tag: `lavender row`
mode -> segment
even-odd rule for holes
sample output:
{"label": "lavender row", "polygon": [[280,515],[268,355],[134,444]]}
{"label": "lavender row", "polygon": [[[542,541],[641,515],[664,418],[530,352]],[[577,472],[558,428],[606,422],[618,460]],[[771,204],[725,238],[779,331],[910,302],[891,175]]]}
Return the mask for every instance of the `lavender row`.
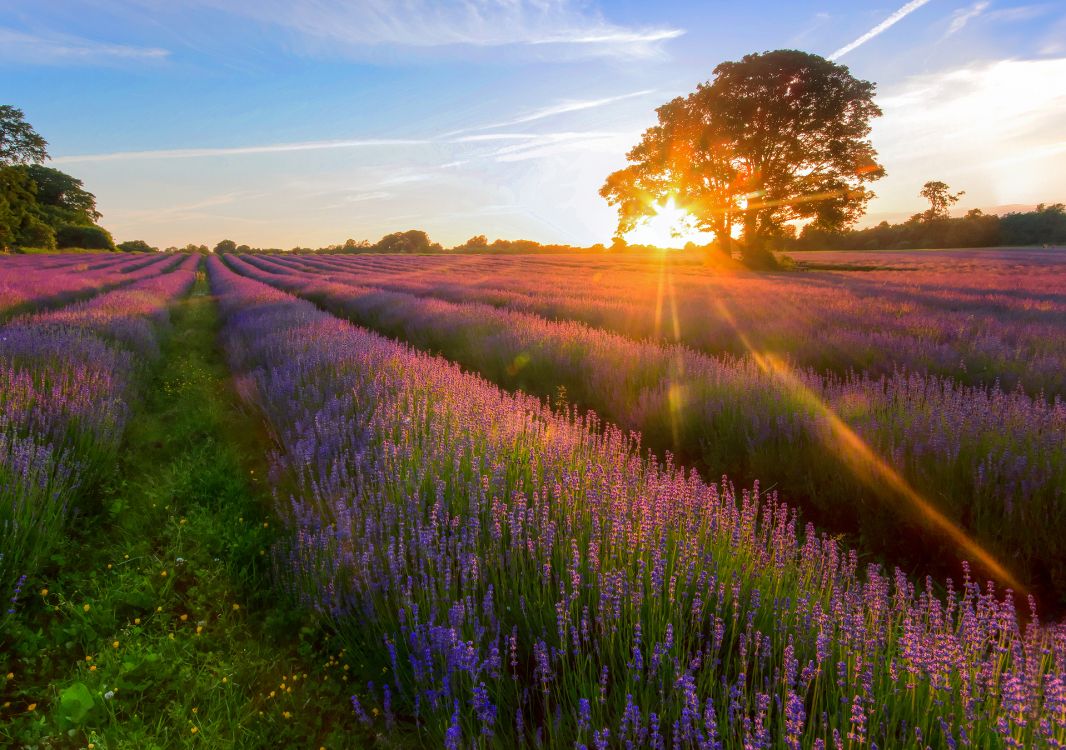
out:
{"label": "lavender row", "polygon": [[228,260],[241,272],[305,296],[359,323],[444,355],[498,383],[552,397],[563,387],[569,400],[592,409],[624,428],[639,431],[648,447],[669,452],[710,478],[726,473],[746,482],[758,478],[782,488],[787,498],[804,504],[822,526],[859,534],[865,549],[888,559],[941,571],[955,571],[958,556],[973,559],[1014,587],[1027,583],[1040,593],[1048,610],[1057,610],[1066,583],[1066,404],[993,389],[963,386],[948,379],[901,372],[879,378],[852,376],[841,378],[795,369],[768,358],[711,357],[684,347],[641,342],[571,322],[559,322],[479,304],[462,304],[357,286],[358,279],[333,275],[334,281],[290,270],[265,273],[235,257]]}
{"label": "lavender row", "polygon": [[58,306],[154,275],[181,260],[162,256],[141,257],[117,256],[113,254],[84,255],[58,256],[43,255],[17,256],[0,260],[0,320],[50,307]]}
{"label": "lavender row", "polygon": [[197,258],[187,257],[171,272],[147,277],[121,288],[60,309],[19,317],[0,328],[0,588],[10,600],[7,615],[13,614],[21,586],[59,542],[71,518],[80,513],[87,494],[114,462],[141,370],[158,356],[158,339],[167,329],[169,304],[188,291],[195,280]]}
{"label": "lavender row", "polygon": [[590,417],[551,412],[531,397],[508,394],[454,365],[348,324],[299,299],[231,271],[212,257],[208,271],[223,312],[223,343],[243,396],[263,412],[278,442],[270,477],[290,533],[276,551],[277,572],[303,602],[334,623],[357,665],[353,711],[381,731],[414,726],[427,747],[799,747],[1057,746],[1066,740],[1066,630],[1019,622],[1013,603],[968,579],[942,599],[874,566],[859,574],[856,554],[796,523],[796,514],[756,489],[736,494],[728,482],[712,486],[672,466],[642,458],[634,440]]}
{"label": "lavender row", "polygon": [[978,259],[970,263],[944,258],[940,264],[873,272],[825,272],[775,275],[716,275],[667,262],[621,263],[604,270],[590,260],[552,261],[540,258],[383,258],[376,256],[296,258],[284,262],[318,270],[356,272],[364,284],[460,302],[477,301],[557,319],[575,320],[637,338],[678,341],[710,353],[746,354],[748,348],[785,355],[801,365],[843,373],[851,369],[889,375],[897,367],[949,376],[964,383],[989,385],[998,382],[1010,390],[1020,385],[1033,394],[1066,395],[1066,264],[1056,254],[1016,254]]}

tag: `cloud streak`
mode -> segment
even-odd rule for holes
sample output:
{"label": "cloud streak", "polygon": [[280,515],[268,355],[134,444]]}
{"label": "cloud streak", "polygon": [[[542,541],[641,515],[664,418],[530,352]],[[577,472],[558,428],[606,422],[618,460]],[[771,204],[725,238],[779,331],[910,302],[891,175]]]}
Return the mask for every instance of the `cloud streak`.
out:
{"label": "cloud streak", "polygon": [[556,116],[603,107],[622,101],[652,94],[654,90],[648,89],[605,98],[585,100],[570,100],[543,107],[507,120],[447,132],[433,137],[409,139],[341,139],[228,147],[163,149],[60,156],[52,160],[53,164],[90,163],[139,160],[207,158],[267,154],[279,154],[308,151],[413,146],[436,144],[462,145],[508,141],[527,142],[522,145],[507,147],[497,153],[531,151],[533,147],[547,143],[556,144],[581,138],[591,142],[600,142],[605,136],[614,137],[614,133],[582,132],[541,133],[518,132],[482,133],[478,131],[531,123]]}
{"label": "cloud streak", "polygon": [[957,10],[954,14],[952,20],[946,33],[945,37],[953,35],[961,30],[972,20],[978,17],[989,7],[990,3],[986,0],[981,0],[968,8]]}
{"label": "cloud streak", "polygon": [[[579,100],[570,100],[547,106],[513,118],[497,122],[466,128],[445,133],[444,137],[516,125],[526,124],[540,120],[565,114],[608,106],[623,101],[646,96],[656,93],[654,89],[642,90],[615,96],[595,99]],[[468,140],[487,140],[492,136],[469,136]]]}
{"label": "cloud streak", "polygon": [[666,26],[631,27],[613,24],[579,0],[455,0],[446,4],[435,0],[366,0],[344,3],[325,3],[320,0],[199,0],[201,5],[290,30],[310,40],[349,52],[359,53],[357,45],[382,46],[386,45],[427,49],[451,47],[560,46],[582,56],[610,55],[651,56],[657,53],[659,44],[682,35],[683,29]]}
{"label": "cloud streak", "polygon": [[[878,185],[879,200],[900,205],[912,199],[919,184],[933,176],[965,189],[975,203],[991,205],[1061,199],[1063,187],[1062,174],[1066,174],[1065,145],[1061,124],[1066,116],[1066,57],[1051,59],[1011,59],[912,77],[887,89],[877,100],[886,115],[874,124],[871,138],[889,167],[889,176]],[[930,175],[930,165],[936,165],[936,174]]]}
{"label": "cloud streak", "polygon": [[911,0],[863,35],[829,55],[829,59],[834,61],[847,54],[886,31],[904,18],[928,3],[931,0]]}
{"label": "cloud streak", "polygon": [[110,153],[62,156],[51,160],[53,164],[83,163],[135,160],[200,158],[262,154],[269,154],[336,149],[347,149],[390,146],[424,145],[432,141],[421,139],[355,139],[351,140],[329,140],[272,144],[238,147],[211,148],[172,149],[114,152]]}
{"label": "cloud streak", "polygon": [[65,35],[46,35],[32,34],[0,26],[0,61],[51,65],[72,63],[93,64],[102,64],[137,61],[141,62],[166,59],[170,54],[168,50],[151,47],[141,47],[103,42]]}

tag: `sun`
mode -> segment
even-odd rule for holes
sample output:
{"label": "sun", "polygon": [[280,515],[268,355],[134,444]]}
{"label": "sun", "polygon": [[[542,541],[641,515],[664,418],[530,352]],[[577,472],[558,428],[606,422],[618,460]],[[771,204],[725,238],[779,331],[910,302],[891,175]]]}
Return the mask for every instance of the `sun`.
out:
{"label": "sun", "polygon": [[664,204],[656,204],[652,206],[654,214],[625,235],[625,239],[629,244],[640,245],[649,245],[666,249],[682,249],[687,243],[706,244],[714,238],[712,233],[700,231],[694,227],[694,217],[686,210],[676,205],[675,199],[671,196]]}

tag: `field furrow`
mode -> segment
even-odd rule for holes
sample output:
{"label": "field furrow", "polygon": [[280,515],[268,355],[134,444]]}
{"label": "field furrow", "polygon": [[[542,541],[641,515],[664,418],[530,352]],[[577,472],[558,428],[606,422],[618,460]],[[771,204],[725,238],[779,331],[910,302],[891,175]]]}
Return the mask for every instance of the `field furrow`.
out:
{"label": "field furrow", "polygon": [[187,292],[195,279],[195,259],[187,258],[171,273],[151,275],[109,292],[55,310],[19,317],[0,328],[0,551],[0,591],[17,593],[64,536],[71,520],[84,512],[94,490],[113,465],[132,404],[139,394],[143,372],[159,355],[159,340],[168,326],[170,305]]}
{"label": "field furrow", "polygon": [[223,340],[243,397],[263,412],[278,443],[271,476],[285,528],[275,552],[279,571],[306,606],[334,624],[349,649],[366,668],[351,700],[357,718],[387,732],[411,727],[425,746],[568,746],[592,743],[658,744],[668,734],[677,747],[742,746],[758,726],[762,743],[830,743],[849,732],[881,747],[903,746],[919,734],[931,746],[953,743],[997,744],[1005,735],[1023,744],[1046,742],[1063,732],[1050,707],[1065,656],[1060,628],[1021,625],[1012,605],[969,580],[941,598],[875,568],[858,571],[855,553],[796,525],[794,513],[770,497],[714,484],[642,456],[634,439],[587,416],[552,412],[534,398],[506,392],[453,364],[379,336],[211,259],[208,269],[224,315]]}
{"label": "field furrow", "polygon": [[758,480],[779,490],[788,501],[802,504],[822,527],[855,534],[862,548],[893,564],[952,575],[961,557],[1016,589],[1027,586],[1041,593],[1047,610],[1056,610],[1066,588],[1066,440],[1066,407],[1019,393],[964,386],[947,379],[903,373],[877,378],[858,376],[837,378],[799,369],[770,356],[711,357],[683,346],[640,342],[575,323],[562,323],[477,303],[460,304],[362,286],[358,276],[327,276],[274,266],[273,273],[229,255],[226,260],[243,273],[301,295],[358,323],[447,357],[501,385],[592,410],[623,428],[640,432],[644,444],[663,455],[667,452],[711,480],[726,474],[743,484]]}

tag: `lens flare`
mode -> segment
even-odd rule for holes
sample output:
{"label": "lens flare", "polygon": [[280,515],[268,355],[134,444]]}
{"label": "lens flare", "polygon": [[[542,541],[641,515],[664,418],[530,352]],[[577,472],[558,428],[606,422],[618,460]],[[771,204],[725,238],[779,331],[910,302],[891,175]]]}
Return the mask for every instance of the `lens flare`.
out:
{"label": "lens flare", "polygon": [[904,510],[913,513],[946,537],[974,563],[978,565],[1001,584],[1023,594],[1029,594],[1028,590],[1007,568],[915,489],[898,471],[882,458],[827,404],[794,374],[788,364],[771,353],[760,352],[745,335],[730,312],[721,300],[714,300],[718,311],[734,330],[743,346],[747,349],[760,368],[780,379],[784,387],[790,395],[818,413],[823,419],[826,429],[822,437],[828,449],[844,461],[855,477],[878,493],[886,491],[908,503]]}

